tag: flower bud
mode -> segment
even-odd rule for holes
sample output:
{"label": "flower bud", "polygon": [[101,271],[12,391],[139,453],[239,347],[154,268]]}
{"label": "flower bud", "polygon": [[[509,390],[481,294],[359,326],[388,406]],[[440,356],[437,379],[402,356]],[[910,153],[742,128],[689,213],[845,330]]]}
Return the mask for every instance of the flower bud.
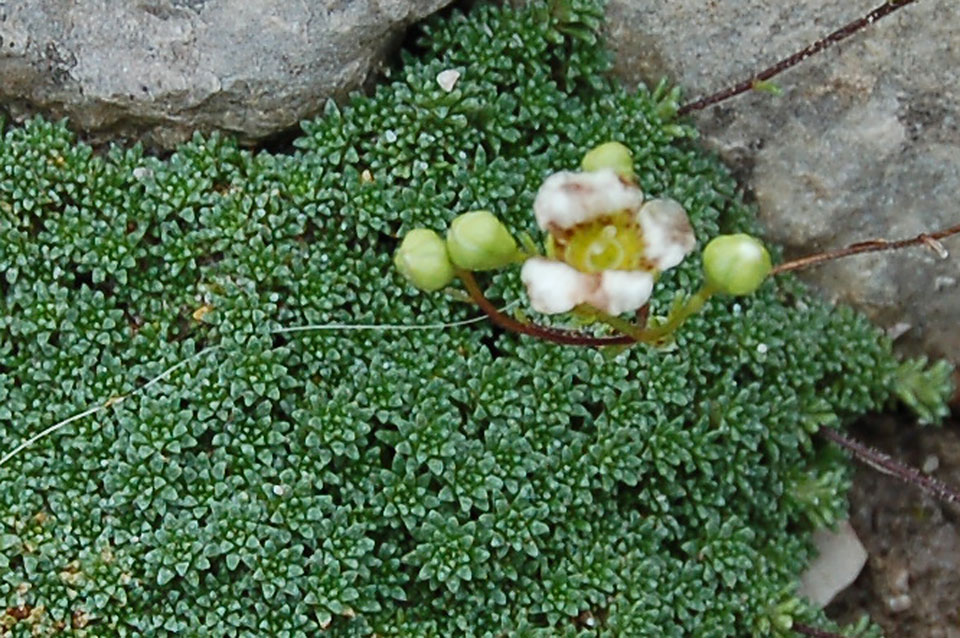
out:
{"label": "flower bud", "polygon": [[607,142],[596,147],[586,153],[583,158],[581,164],[582,170],[590,172],[608,168],[613,170],[623,179],[630,181],[634,180],[632,153],[626,146],[618,142]]}
{"label": "flower bud", "polygon": [[447,249],[451,260],[457,267],[473,271],[491,270],[503,267],[517,261],[518,249],[516,242],[504,224],[489,211],[480,210],[462,214],[453,220],[447,234]]}
{"label": "flower bud", "polygon": [[751,294],[757,290],[772,270],[771,258],[763,243],[755,237],[743,233],[717,236],[708,243],[703,253],[703,263],[707,284],[719,292],[736,296]]}
{"label": "flower bud", "polygon": [[429,292],[438,290],[449,284],[454,279],[454,271],[443,239],[435,232],[428,229],[418,228],[407,233],[396,252],[394,258],[394,263],[398,271],[417,288]]}

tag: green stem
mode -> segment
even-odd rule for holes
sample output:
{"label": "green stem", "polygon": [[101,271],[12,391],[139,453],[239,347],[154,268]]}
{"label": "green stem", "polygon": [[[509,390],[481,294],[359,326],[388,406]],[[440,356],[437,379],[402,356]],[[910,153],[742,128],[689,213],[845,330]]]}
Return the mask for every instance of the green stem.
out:
{"label": "green stem", "polygon": [[591,314],[616,330],[633,338],[638,342],[654,345],[666,337],[674,333],[687,319],[701,310],[708,299],[716,291],[706,283],[698,292],[688,298],[681,307],[671,310],[666,322],[662,325],[653,327],[636,325],[619,317],[600,312],[588,307],[583,308],[583,312]]}
{"label": "green stem", "polygon": [[671,310],[666,322],[660,326],[644,328],[641,340],[646,343],[655,343],[672,334],[689,318],[700,311],[715,291],[710,285],[704,284],[696,293],[688,298],[682,307],[676,310]]}
{"label": "green stem", "polygon": [[575,307],[575,312],[580,315],[586,317],[590,317],[598,319],[618,332],[628,336],[638,342],[644,342],[644,333],[645,329],[643,326],[635,324],[620,317],[604,313],[590,306],[584,305]]}

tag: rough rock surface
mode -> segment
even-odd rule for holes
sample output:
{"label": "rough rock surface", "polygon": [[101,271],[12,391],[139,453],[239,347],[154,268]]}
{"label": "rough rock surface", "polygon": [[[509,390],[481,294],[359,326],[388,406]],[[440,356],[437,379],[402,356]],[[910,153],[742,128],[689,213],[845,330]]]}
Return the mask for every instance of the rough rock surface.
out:
{"label": "rough rock surface", "polygon": [[295,125],[299,120],[318,111],[326,97],[340,96],[360,85],[407,25],[447,4],[449,0],[157,0],[63,2],[59,0],[0,1],[0,102],[17,118],[37,111],[53,117],[65,116],[92,141],[133,136],[152,146],[169,147],[190,135],[195,128],[227,130],[247,140],[256,140]]}
{"label": "rough rock surface", "polygon": [[[875,237],[901,238],[960,223],[960,52],[956,3],[949,0],[926,0],[906,7],[773,80],[784,92],[778,97],[763,92],[745,95],[698,113],[695,118],[707,144],[720,152],[755,195],[770,238],[786,246],[788,258]],[[876,0],[777,2],[773,0],[709,1],[611,0],[607,13],[619,74],[629,81],[655,81],[664,76],[684,87],[688,99],[712,92],[745,78],[881,4]],[[943,242],[954,254],[944,261],[927,249],[855,257],[808,271],[803,275],[833,298],[859,307],[880,324],[904,333],[900,340],[909,349],[960,360],[960,237]]]}

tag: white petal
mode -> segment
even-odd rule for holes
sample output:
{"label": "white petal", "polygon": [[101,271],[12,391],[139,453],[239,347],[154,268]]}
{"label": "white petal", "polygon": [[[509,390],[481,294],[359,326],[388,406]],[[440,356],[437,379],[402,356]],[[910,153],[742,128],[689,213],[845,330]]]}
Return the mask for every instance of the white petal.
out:
{"label": "white petal", "polygon": [[626,183],[610,168],[591,172],[559,172],[548,177],[540,187],[534,202],[534,214],[540,229],[547,230],[551,227],[569,228],[601,216],[623,210],[637,211],[643,201],[643,194],[636,186]]}
{"label": "white petal", "polygon": [[654,277],[652,273],[644,271],[607,270],[600,273],[600,283],[587,300],[590,305],[611,315],[616,315],[636,310],[644,305],[650,298],[654,284]]}
{"label": "white petal", "polygon": [[521,270],[521,278],[526,287],[533,309],[544,314],[554,314],[568,312],[577,305],[584,302],[596,286],[596,277],[582,273],[563,262],[536,257],[527,260]]}
{"label": "white petal", "polygon": [[696,247],[696,239],[686,213],[679,203],[671,199],[656,199],[647,202],[640,208],[637,218],[642,230],[644,242],[644,256],[651,261],[658,270],[665,270],[674,267],[683,261],[684,257]]}

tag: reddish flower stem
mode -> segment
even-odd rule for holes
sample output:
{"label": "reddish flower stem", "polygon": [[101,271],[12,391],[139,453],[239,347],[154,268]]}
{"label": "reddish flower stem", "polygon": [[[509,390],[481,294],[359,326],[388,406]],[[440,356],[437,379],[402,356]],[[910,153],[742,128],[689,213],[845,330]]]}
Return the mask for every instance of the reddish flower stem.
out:
{"label": "reddish flower stem", "polygon": [[635,314],[635,321],[636,325],[641,326],[646,326],[648,322],[649,316],[650,306],[648,302],[638,309]]}
{"label": "reddish flower stem", "polygon": [[851,22],[801,50],[752,76],[730,87],[687,103],[679,108],[678,115],[682,115],[714,105],[751,90],[758,84],[768,80],[808,58],[845,39],[880,19],[907,5],[911,4],[917,0],[891,0],[858,19]]}
{"label": "reddish flower stem", "polygon": [[886,454],[848,437],[833,429],[822,427],[817,431],[819,435],[847,450],[860,461],[883,473],[891,475],[902,481],[913,485],[943,501],[960,505],[960,492],[939,480],[924,474],[919,470],[895,460]]}
{"label": "reddish flower stem", "polygon": [[890,241],[883,239],[877,239],[856,243],[843,248],[819,253],[783,263],[777,266],[771,271],[772,275],[808,267],[832,260],[858,254],[883,251],[894,250],[917,245],[925,245],[936,251],[942,258],[947,256],[945,248],[939,243],[941,239],[960,233],[960,224],[932,233],[922,233],[913,238],[895,241]]}
{"label": "reddish flower stem", "polygon": [[521,322],[503,313],[492,303],[486,298],[470,271],[458,269],[457,274],[463,282],[471,298],[491,320],[495,324],[506,330],[535,337],[560,344],[593,347],[616,345],[630,345],[636,342],[634,338],[627,335],[617,335],[606,337],[597,337],[573,331],[561,330],[534,324]]}

